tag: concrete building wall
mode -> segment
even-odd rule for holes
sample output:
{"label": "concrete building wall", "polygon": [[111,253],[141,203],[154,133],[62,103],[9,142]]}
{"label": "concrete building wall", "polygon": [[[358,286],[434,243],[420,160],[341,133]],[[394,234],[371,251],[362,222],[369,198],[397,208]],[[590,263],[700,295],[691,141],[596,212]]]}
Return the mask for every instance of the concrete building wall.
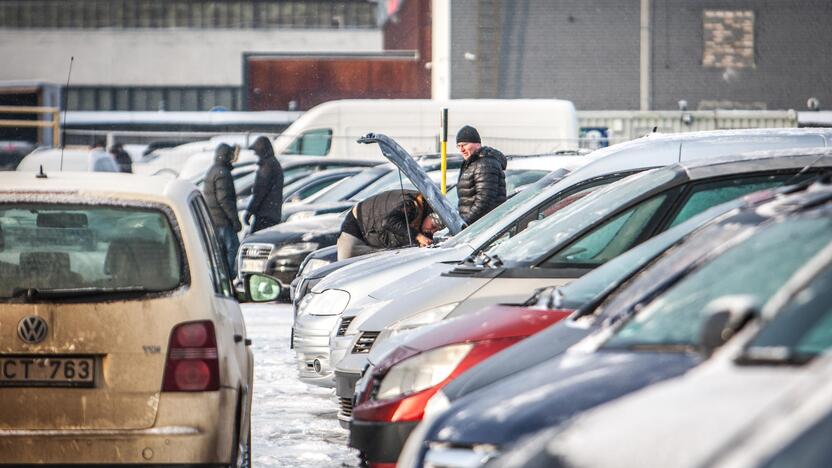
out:
{"label": "concrete building wall", "polygon": [[[455,0],[452,4],[452,83],[452,98],[487,97],[514,98],[560,98],[572,100],[579,109],[625,109],[638,107],[639,0],[541,0],[491,1],[491,6],[475,0]],[[488,27],[478,27],[478,19],[487,23],[491,15],[498,15],[496,39],[488,40]],[[497,57],[498,70],[484,69],[479,63],[489,55]],[[490,86],[481,86],[484,77]]]}
{"label": "concrete building wall", "polygon": [[376,52],[382,50],[382,34],[380,30],[284,30],[270,31],[248,30],[170,30],[166,29],[124,30],[18,30],[0,29],[0,62],[7,65],[0,67],[0,80],[28,80],[37,79],[57,83],[65,83],[70,56],[75,56],[71,81],[75,85],[138,86],[238,86],[242,84],[243,52]]}
{"label": "concrete building wall", "polygon": [[[676,109],[678,100],[686,99],[691,109],[707,106],[714,101],[729,101],[750,107],[764,107],[768,109],[805,109],[807,99],[812,96],[818,98],[822,105],[832,106],[832,14],[832,3],[828,0],[802,0],[798,2],[746,0],[715,1],[711,0],[654,0],[653,21],[653,107],[660,109]],[[755,68],[731,70],[702,67],[703,38],[702,15],[704,9],[749,10],[754,11],[754,56]]]}
{"label": "concrete building wall", "polygon": [[[572,100],[579,110],[639,109],[639,0],[453,0],[451,8],[451,98],[491,97],[510,98],[556,97]],[[816,96],[824,107],[832,106],[832,56],[829,52],[832,41],[832,3],[828,0],[802,0],[798,2],[745,0],[652,0],[652,100],[654,109],[676,109],[679,99],[686,99],[691,110],[710,106],[771,109],[804,108],[807,97]],[[755,15],[754,38],[754,68],[727,71],[702,66],[704,44],[703,13],[705,9],[728,10],[752,10]]]}

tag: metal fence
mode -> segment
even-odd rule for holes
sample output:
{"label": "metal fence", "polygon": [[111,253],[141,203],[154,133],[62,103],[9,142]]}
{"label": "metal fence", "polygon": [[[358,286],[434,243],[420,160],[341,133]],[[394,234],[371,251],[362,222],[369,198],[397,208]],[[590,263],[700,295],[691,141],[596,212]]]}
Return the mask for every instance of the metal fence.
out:
{"label": "metal fence", "polygon": [[0,0],[0,28],[21,29],[44,28],[88,29],[105,28],[127,29],[142,28],[268,29],[277,28],[373,28],[377,27],[376,10],[378,3],[365,0],[232,0],[219,1],[199,0]]}

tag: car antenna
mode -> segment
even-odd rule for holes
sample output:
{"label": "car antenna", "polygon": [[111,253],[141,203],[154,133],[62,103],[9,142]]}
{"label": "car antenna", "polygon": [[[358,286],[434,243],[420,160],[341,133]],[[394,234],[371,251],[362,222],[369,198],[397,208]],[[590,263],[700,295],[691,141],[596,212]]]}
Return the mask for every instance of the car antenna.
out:
{"label": "car antenna", "polygon": [[[72,66],[74,60],[74,56],[71,56],[69,67],[69,70],[67,78],[67,83],[64,92],[64,116],[62,126],[61,147],[61,151],[60,164],[59,171],[62,172],[63,161],[65,144],[66,134],[66,115],[68,108],[68,96],[69,88]],[[42,166],[41,168],[41,174],[42,172]]]}
{"label": "car antenna", "polygon": [[37,175],[36,173],[36,178],[47,178],[47,176],[44,172],[43,169],[43,165],[40,165],[39,173]]}
{"label": "car antenna", "polygon": [[405,196],[402,178],[401,168],[398,172],[400,182],[400,186],[402,199],[402,210],[404,214],[406,223],[406,229],[408,237],[408,246],[412,246],[413,242],[410,231],[410,226],[407,212]]}

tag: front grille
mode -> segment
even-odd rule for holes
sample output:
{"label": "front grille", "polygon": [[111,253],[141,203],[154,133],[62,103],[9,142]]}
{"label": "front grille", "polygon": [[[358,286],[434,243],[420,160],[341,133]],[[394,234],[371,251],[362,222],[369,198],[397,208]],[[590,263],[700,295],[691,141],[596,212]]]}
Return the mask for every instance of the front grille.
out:
{"label": "front grille", "polygon": [[356,342],[351,353],[356,354],[365,354],[369,352],[377,338],[380,332],[363,332],[359,337]]}
{"label": "front grille", "polygon": [[336,336],[344,336],[346,333],[347,329],[351,323],[354,318],[355,317],[344,317],[346,318],[342,318],[337,331]]}
{"label": "front grille", "polygon": [[269,244],[244,244],[240,249],[240,254],[242,258],[251,259],[268,259],[271,252],[273,248],[273,246]]}
{"label": "front grille", "polygon": [[340,414],[343,418],[352,418],[353,405],[352,398],[339,398],[339,402]]}

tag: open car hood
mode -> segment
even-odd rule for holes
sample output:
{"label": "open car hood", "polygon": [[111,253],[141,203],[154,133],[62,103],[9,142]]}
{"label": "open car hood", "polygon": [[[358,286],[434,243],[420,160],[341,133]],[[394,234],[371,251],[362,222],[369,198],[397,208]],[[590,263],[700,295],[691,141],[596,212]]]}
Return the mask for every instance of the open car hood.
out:
{"label": "open car hood", "polygon": [[397,166],[425,197],[430,205],[443,221],[444,225],[448,228],[451,235],[455,235],[463,229],[464,222],[458,213],[457,209],[442,195],[440,190],[431,180],[409,153],[391,138],[383,134],[377,134],[369,133],[357,141],[361,143],[368,144],[374,143],[378,144],[384,157]]}

